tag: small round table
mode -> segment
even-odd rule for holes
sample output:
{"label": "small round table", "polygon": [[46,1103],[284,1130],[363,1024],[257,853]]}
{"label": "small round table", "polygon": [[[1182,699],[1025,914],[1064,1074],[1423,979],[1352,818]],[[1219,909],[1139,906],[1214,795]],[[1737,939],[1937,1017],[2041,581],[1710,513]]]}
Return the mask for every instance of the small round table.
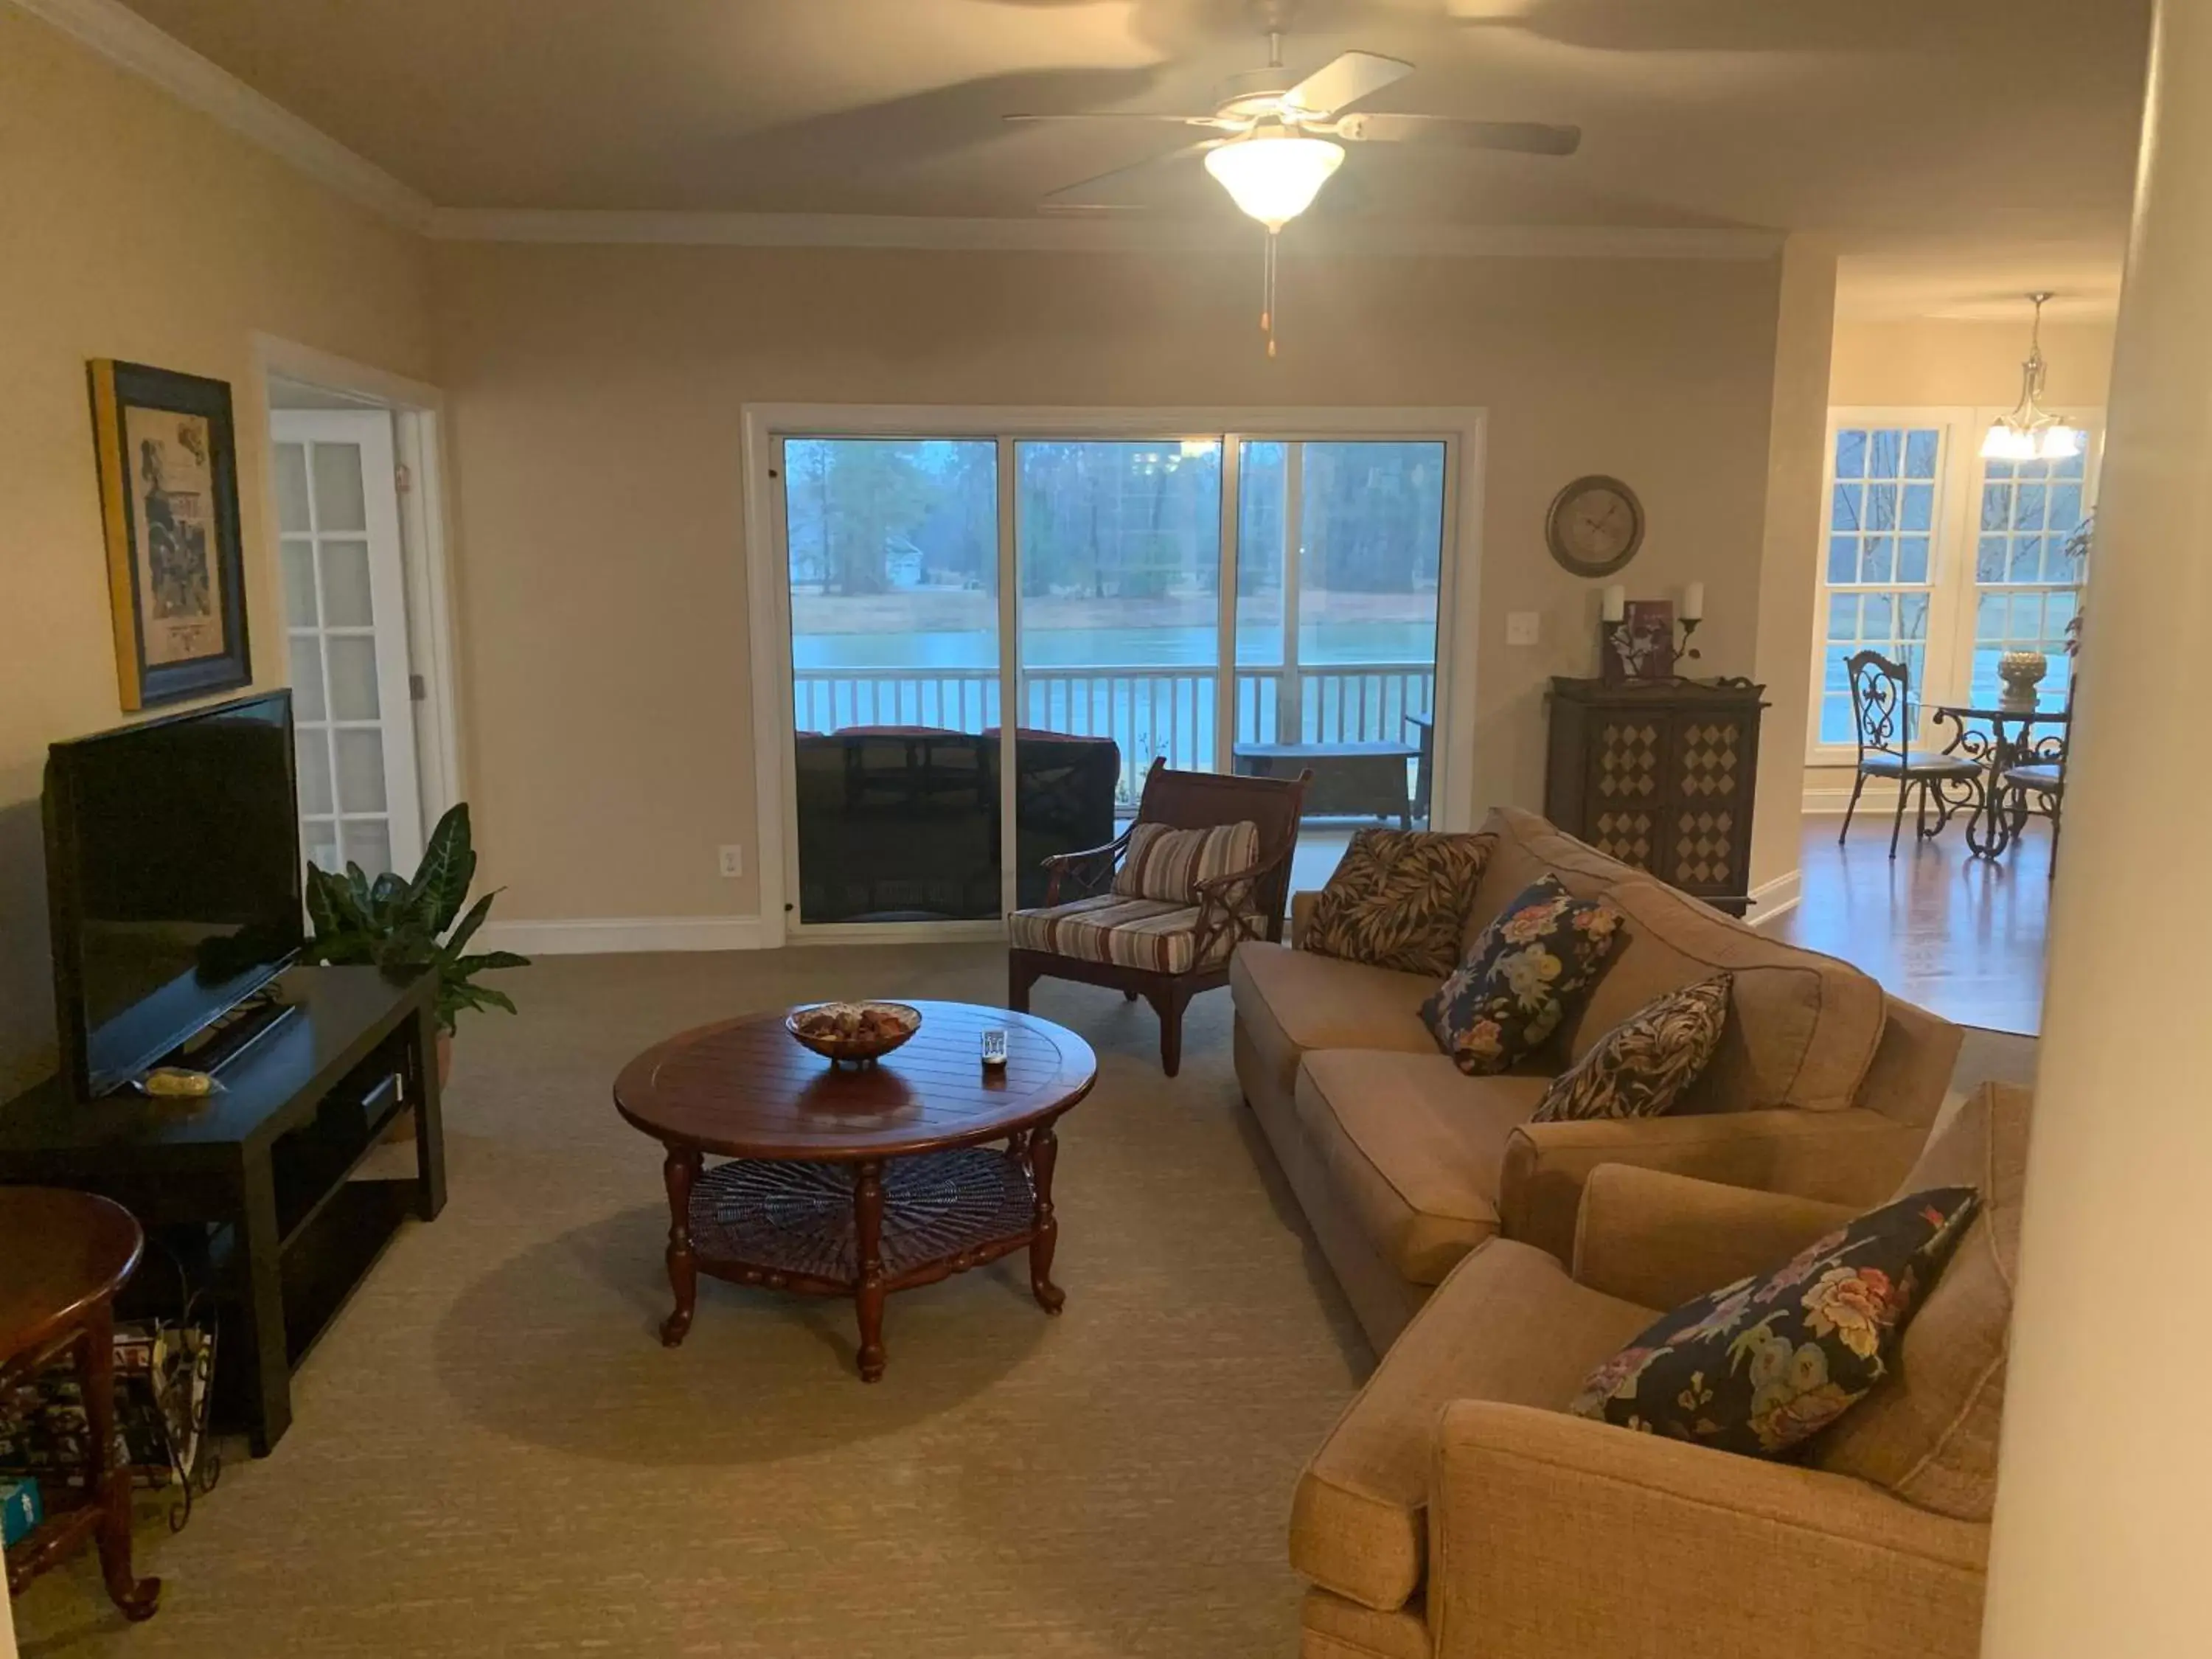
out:
{"label": "small round table", "polygon": [[[2060,727],[2054,741],[2062,751],[2071,712],[2067,706],[2008,708],[2000,703],[1966,703],[1930,704],[1932,724],[1954,727],[1943,753],[1965,757],[1983,764],[1981,797],[1966,819],[1966,836],[1972,857],[1994,860],[2007,852],[2021,833],[2025,817],[2006,811],[2001,780],[2008,770],[2045,756],[2045,749],[2054,738],[2036,739],[2033,730],[2039,725]],[[1969,722],[1987,722],[1988,732],[1978,730]]]}
{"label": "small round table", "polygon": [[[884,1370],[884,1313],[887,1293],[933,1282],[1027,1247],[1032,1294],[1047,1313],[1059,1313],[1065,1297],[1049,1278],[1058,1233],[1052,1197],[1058,1118],[1087,1096],[1096,1079],[1097,1057],[1080,1036],[1032,1015],[956,1003],[915,1000],[924,1021],[910,1041],[864,1071],[842,1070],[799,1045],[783,1027],[784,1012],[756,1014],[682,1033],[649,1048],[624,1067],[613,1087],[616,1107],[629,1123],[661,1142],[671,1224],[665,1259],[675,1307],[660,1329],[665,1345],[681,1344],[694,1318],[697,1273],[808,1294],[852,1297],[858,1306],[860,1376],[877,1381]],[[1009,1058],[1004,1069],[985,1070],[979,1057],[983,1030],[1005,1030]],[[732,1160],[706,1169],[709,1153]]]}
{"label": "small round table", "polygon": [[0,1389],[70,1358],[75,1364],[86,1420],[87,1460],[82,1501],[65,1504],[66,1488],[42,1482],[42,1494],[55,1509],[37,1529],[7,1552],[6,1580],[10,1595],[88,1540],[95,1540],[107,1593],[128,1620],[142,1620],[155,1613],[161,1586],[158,1578],[137,1579],[132,1568],[128,1474],[114,1463],[113,1298],[137,1267],[144,1243],[141,1227],[129,1212],[109,1200],[73,1191],[0,1188]]}

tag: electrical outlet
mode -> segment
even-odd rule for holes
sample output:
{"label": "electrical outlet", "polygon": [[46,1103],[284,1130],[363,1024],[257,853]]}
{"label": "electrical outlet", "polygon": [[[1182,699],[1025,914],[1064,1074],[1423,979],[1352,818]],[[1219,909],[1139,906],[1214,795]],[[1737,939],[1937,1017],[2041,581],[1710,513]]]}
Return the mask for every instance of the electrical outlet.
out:
{"label": "electrical outlet", "polygon": [[1509,612],[1506,618],[1505,641],[1509,646],[1534,646],[1540,642],[1540,612],[1533,611]]}
{"label": "electrical outlet", "polygon": [[719,848],[719,867],[720,875],[725,878],[741,878],[744,872],[744,848],[738,844],[725,844]]}

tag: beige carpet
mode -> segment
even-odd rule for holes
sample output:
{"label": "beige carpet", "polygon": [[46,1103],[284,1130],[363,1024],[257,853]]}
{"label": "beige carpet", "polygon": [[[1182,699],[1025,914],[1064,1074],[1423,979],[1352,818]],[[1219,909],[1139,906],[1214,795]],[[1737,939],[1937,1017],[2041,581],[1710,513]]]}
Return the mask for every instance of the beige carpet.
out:
{"label": "beige carpet", "polygon": [[[658,1149],[616,1119],[608,1091],[619,1064],[657,1036],[729,1012],[818,996],[899,993],[997,1001],[1004,954],[978,946],[904,949],[552,960],[515,978],[520,1018],[479,1018],[465,1030],[448,1107],[451,1202],[438,1223],[406,1229],[296,1380],[297,1422],[270,1460],[235,1459],[188,1531],[172,1539],[150,1509],[138,1531],[143,1565],[167,1580],[158,1617],[132,1630],[109,1610],[88,1560],[37,1582],[15,1610],[25,1659],[129,1653],[135,1659],[605,1654],[647,1659],[728,1656],[1280,1656],[1295,1650],[1297,1584],[1284,1562],[1284,1521],[1295,1474],[1357,1384],[1365,1351],[1241,1105],[1228,1066],[1228,994],[1209,994],[1192,1012],[1182,1078],[1160,1077],[1152,1015],[1112,993],[1047,981],[1036,1005],[1099,1048],[1100,1086],[1065,1122],[1059,1181],[1065,1316],[1049,1321],[1030,1302],[1019,1259],[890,1300],[888,1377],[872,1388],[854,1379],[851,1310],[707,1282],[688,1345],[668,1353],[653,1336],[666,1305]],[[2032,1040],[1972,1033],[1958,1081],[2032,1069]]]}
{"label": "beige carpet", "polygon": [[665,1352],[653,1333],[666,1306],[658,1148],[616,1118],[608,1093],[618,1066],[655,1037],[722,1014],[820,995],[899,994],[1000,1001],[1004,952],[978,946],[552,960],[513,979],[521,1018],[483,1017],[464,1030],[447,1109],[451,1201],[437,1223],[406,1229],[296,1379],[297,1422],[269,1460],[237,1458],[185,1534],[169,1538],[151,1511],[138,1531],[143,1565],[167,1580],[161,1610],[148,1626],[124,1627],[83,1564],[39,1580],[15,1608],[25,1659],[127,1653],[134,1659],[522,1655],[710,1656],[1281,1655],[1295,1650],[1297,1585],[1285,1562],[1285,1519],[1294,1475],[1357,1385],[1365,1352],[1239,1103],[1228,1064],[1228,993],[1209,994],[1192,1011],[1182,1076],[1162,1079],[1150,1009],[1088,987],[1041,985],[1036,1010],[1082,1032],[1101,1052],[1100,1085],[1064,1122],[1058,1188],[1064,1316],[1049,1320],[1030,1301],[1020,1259],[890,1299],[886,1380],[856,1381],[851,1309],[706,1282],[687,1346]]}

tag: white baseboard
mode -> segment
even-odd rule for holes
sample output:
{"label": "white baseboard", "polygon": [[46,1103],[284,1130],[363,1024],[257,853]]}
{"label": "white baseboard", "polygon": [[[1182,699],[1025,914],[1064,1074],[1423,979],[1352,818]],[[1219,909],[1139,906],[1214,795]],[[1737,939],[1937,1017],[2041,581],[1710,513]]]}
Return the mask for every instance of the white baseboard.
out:
{"label": "white baseboard", "polygon": [[[1840,787],[1807,787],[1802,797],[1802,810],[1806,815],[1841,816],[1850,807],[1851,788],[1847,781]],[[1893,814],[1897,800],[1897,786],[1887,780],[1870,779],[1858,802],[1860,813],[1878,812],[1886,816]]]}
{"label": "white baseboard", "polygon": [[1798,906],[1802,896],[1802,872],[1795,870],[1754,888],[1750,895],[1751,903],[1747,919],[1753,927],[1762,927],[1786,915]]}
{"label": "white baseboard", "polygon": [[763,921],[759,915],[735,915],[488,921],[477,938],[483,949],[509,949],[527,955],[609,954],[673,951],[714,951],[762,949],[767,942]]}

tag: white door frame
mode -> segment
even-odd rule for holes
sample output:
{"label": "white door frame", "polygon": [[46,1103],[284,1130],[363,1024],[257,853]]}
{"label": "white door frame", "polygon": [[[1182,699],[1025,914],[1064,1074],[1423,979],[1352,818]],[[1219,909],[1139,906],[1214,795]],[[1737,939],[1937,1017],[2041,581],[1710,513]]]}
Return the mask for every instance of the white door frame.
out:
{"label": "white door frame", "polygon": [[[774,476],[781,438],[792,436],[1001,439],[1000,501],[1006,506],[1012,483],[1003,462],[1004,441],[1026,437],[1119,441],[1188,434],[1243,441],[1388,439],[1443,442],[1447,462],[1438,599],[1432,811],[1438,829],[1472,828],[1474,818],[1472,749],[1487,410],[1478,407],[1043,407],[748,404],[742,415],[744,558],[747,584],[762,945],[773,948],[796,936],[809,942],[884,942],[882,926],[798,925],[788,866],[797,854],[786,830],[794,781],[788,580],[781,564],[782,482]],[[1002,922],[901,925],[900,939],[1002,937]],[[1002,718],[1003,776],[1011,776],[1014,720]],[[1002,510],[999,533],[1003,549],[1014,532],[1011,517]],[[1001,659],[1012,643],[1002,618]],[[1224,501],[1233,471],[1224,468]]]}
{"label": "white door frame", "polygon": [[[434,386],[258,331],[251,337],[258,372],[247,394],[261,404],[241,411],[265,444],[270,427],[270,381],[277,379],[341,394],[361,403],[388,409],[393,416],[395,453],[407,481],[399,504],[410,673],[421,678],[426,695],[413,704],[417,775],[425,835],[445,811],[465,798],[465,768],[459,727],[452,549],[457,538],[450,489],[446,394]],[[273,550],[276,518],[273,468],[265,468],[261,501]],[[268,580],[277,591],[264,614],[282,617],[281,568],[272,561]],[[288,641],[282,628],[276,629],[283,678],[289,679]]]}

